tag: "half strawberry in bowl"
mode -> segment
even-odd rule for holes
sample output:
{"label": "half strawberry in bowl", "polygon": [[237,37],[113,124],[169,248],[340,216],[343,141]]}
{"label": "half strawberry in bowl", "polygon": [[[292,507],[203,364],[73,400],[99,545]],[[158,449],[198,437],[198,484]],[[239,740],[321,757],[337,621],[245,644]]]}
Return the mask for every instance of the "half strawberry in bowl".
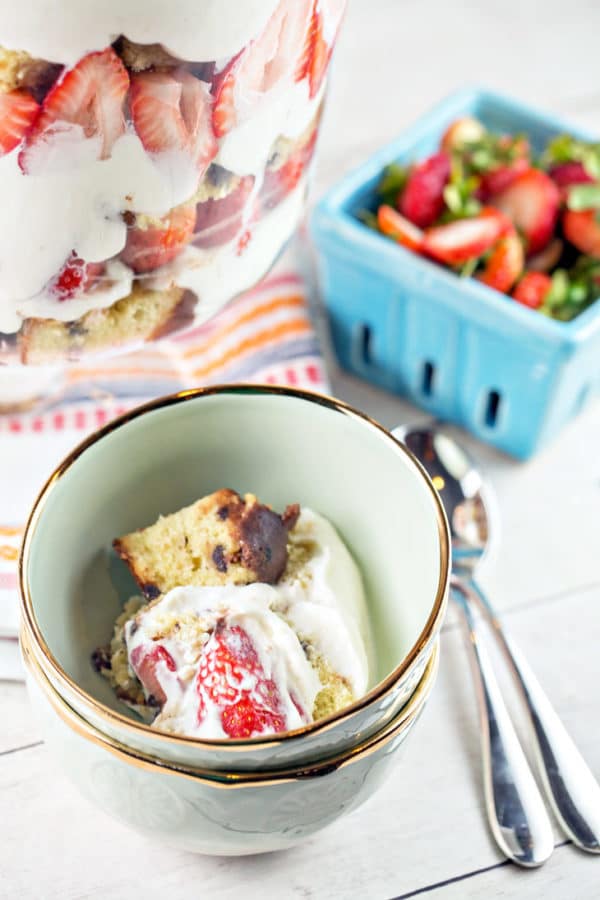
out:
{"label": "half strawberry in bowl", "polygon": [[600,153],[594,137],[556,118],[485,90],[464,90],[450,97],[331,190],[316,208],[312,223],[335,351],[342,366],[388,389],[402,393],[436,415],[464,426],[482,439],[521,459],[531,456],[579,412],[598,387],[594,361],[600,348],[600,233]]}

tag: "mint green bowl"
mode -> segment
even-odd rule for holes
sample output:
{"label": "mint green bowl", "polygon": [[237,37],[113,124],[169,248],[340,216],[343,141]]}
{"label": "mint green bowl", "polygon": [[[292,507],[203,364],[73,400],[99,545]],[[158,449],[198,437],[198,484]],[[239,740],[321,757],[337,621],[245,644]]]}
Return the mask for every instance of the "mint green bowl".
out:
{"label": "mint green bowl", "polygon": [[[312,762],[343,751],[389,724],[412,694],[432,653],[446,607],[450,559],[448,529],[439,498],[427,475],[410,453],[383,428],[346,405],[318,394],[277,387],[236,385],[189,391],[140,407],[102,429],[77,448],[56,470],[38,497],[26,529],[20,563],[23,623],[33,655],[55,689],[78,714],[113,740],[162,760],[230,772],[255,771]],[[298,730],[266,739],[201,741],[167,734],[144,725],[115,695],[107,682],[93,670],[89,657],[95,647],[106,642],[124,600],[138,589],[111,550],[111,540],[226,485],[242,493],[251,492],[279,510],[292,501],[311,507],[330,519],[350,548],[363,574],[374,641],[373,669],[369,693],[340,713]]]}

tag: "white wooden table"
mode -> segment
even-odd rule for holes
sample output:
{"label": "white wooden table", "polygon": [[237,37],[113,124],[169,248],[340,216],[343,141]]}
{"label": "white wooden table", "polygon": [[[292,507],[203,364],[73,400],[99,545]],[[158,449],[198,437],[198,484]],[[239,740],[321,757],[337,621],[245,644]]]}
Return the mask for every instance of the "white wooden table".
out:
{"label": "white wooden table", "polygon": [[[57,770],[42,743],[21,684],[0,684],[0,899],[70,900],[143,897],[147,900],[177,900],[190,897],[231,898],[312,898],[404,898],[423,895],[444,900],[505,897],[579,900],[600,898],[600,859],[579,854],[556,832],[557,851],[544,869],[525,873],[502,861],[487,831],[482,799],[476,714],[461,632],[451,615],[443,631],[441,672],[435,693],[405,756],[383,790],[365,806],[292,852],[236,860],[201,858],[159,847],[103,816],[84,801]],[[542,6],[529,0],[506,0],[502,3],[445,3],[441,0],[351,0],[345,31],[341,40],[320,153],[317,193],[398,131],[443,94],[465,83],[482,82],[568,115],[600,132],[600,6],[592,0],[548,1]],[[472,440],[465,440],[490,475],[498,494],[503,534],[495,557],[481,579],[525,650],[560,713],[596,774],[600,777],[600,605],[600,407],[596,404],[535,461],[520,465]],[[335,392],[390,426],[424,418],[415,408],[344,375],[332,373]]]}

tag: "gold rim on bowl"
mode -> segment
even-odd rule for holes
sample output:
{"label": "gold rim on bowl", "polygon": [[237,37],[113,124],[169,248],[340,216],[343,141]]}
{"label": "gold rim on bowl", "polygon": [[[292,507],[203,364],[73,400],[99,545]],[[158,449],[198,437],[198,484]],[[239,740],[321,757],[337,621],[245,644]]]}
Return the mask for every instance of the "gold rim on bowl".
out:
{"label": "gold rim on bowl", "polygon": [[[72,691],[85,706],[92,709],[100,718],[126,730],[151,736],[155,740],[215,750],[242,751],[250,746],[254,749],[273,747],[295,737],[311,733],[323,732],[346,720],[361,709],[382,698],[393,689],[400,678],[409,672],[441,623],[447,603],[450,568],[450,534],[445,512],[437,491],[425,469],[407,447],[394,437],[378,422],[344,402],[320,393],[289,387],[255,384],[223,384],[204,388],[191,389],[163,397],[134,408],[96,431],[71,451],[52,473],[35,500],[25,528],[19,559],[19,577],[22,618],[33,641],[58,682]],[[246,395],[280,395],[311,402],[354,419],[381,435],[402,456],[406,458],[421,476],[434,502],[440,547],[439,578],[434,603],[426,623],[415,643],[396,668],[362,697],[342,710],[300,728],[277,735],[240,740],[222,739],[199,739],[191,737],[177,736],[156,729],[113,710],[83,690],[65,671],[49,649],[35,617],[28,575],[32,539],[48,498],[60,479],[86,450],[120,427],[148,413],[206,396],[231,394]]]}
{"label": "gold rim on bowl", "polygon": [[433,651],[418,685],[406,704],[394,719],[382,729],[351,748],[313,764],[306,764],[274,770],[261,770],[257,772],[225,772],[166,761],[127,746],[100,731],[81,716],[70,706],[51,683],[35,657],[27,636],[21,633],[22,654],[25,666],[59,718],[74,732],[120,759],[139,768],[182,776],[219,788],[249,787],[264,783],[273,784],[287,783],[325,775],[344,767],[358,758],[364,758],[412,726],[421,713],[433,689],[439,666],[439,640],[435,642]]}

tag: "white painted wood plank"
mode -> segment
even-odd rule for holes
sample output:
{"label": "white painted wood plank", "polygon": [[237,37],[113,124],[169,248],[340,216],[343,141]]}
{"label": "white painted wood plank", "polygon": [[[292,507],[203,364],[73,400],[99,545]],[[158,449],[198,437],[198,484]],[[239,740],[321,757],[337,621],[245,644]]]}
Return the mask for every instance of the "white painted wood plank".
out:
{"label": "white painted wood plank", "polygon": [[506,866],[433,890],[425,895],[428,900],[487,900],[498,897],[522,900],[538,900],[542,896],[550,900],[592,900],[600,895],[600,864],[597,858],[579,852],[570,845],[558,848],[542,870],[530,873],[519,871],[514,866]]}
{"label": "white painted wood plank", "polygon": [[34,742],[40,739],[39,731],[32,717],[24,685],[20,683],[0,681],[0,715],[2,723],[0,730],[0,754]]}
{"label": "white painted wood plank", "polygon": [[[453,628],[444,634],[440,678],[428,709],[386,786],[366,805],[294,851],[261,857],[227,860],[196,857],[156,846],[93,810],[55,770],[44,746],[0,758],[0,821],[9,815],[12,825],[0,843],[0,873],[16,898],[53,900],[72,898],[126,898],[143,893],[146,900],[184,900],[193,886],[205,896],[233,900],[242,894],[249,898],[299,898],[381,900],[494,864],[500,859],[486,829],[480,784],[476,713],[461,631]],[[584,648],[597,648],[600,641],[600,618],[596,613],[600,590],[583,592],[568,602],[549,603],[515,612],[508,617],[512,628],[594,771],[600,776],[600,746],[593,723],[598,713],[596,656]],[[525,885],[532,879],[548,900],[564,900],[569,895],[552,889],[554,868],[518,875]],[[24,852],[23,835],[31,833],[32,823],[44,828],[44,840],[36,843],[36,855]],[[580,863],[574,854],[561,854],[561,872],[568,873]],[[497,878],[510,877],[503,868]]]}

